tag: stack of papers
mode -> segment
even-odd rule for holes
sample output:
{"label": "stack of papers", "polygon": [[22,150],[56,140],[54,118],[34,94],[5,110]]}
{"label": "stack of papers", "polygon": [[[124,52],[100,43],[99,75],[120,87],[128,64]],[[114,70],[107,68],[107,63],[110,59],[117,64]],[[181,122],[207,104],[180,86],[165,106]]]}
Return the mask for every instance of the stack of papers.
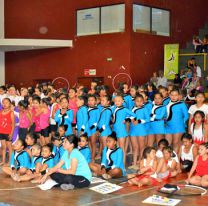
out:
{"label": "stack of papers", "polygon": [[55,181],[51,179],[49,179],[43,184],[37,186],[42,190],[49,190],[55,186],[56,185],[57,185],[59,184]]}
{"label": "stack of papers", "polygon": [[181,200],[177,199],[172,199],[165,197],[157,195],[152,195],[154,196],[151,196],[144,200],[143,203],[152,204],[159,205],[174,206],[178,204]]}
{"label": "stack of papers", "polygon": [[107,182],[102,184],[89,188],[91,189],[89,190],[92,190],[101,194],[108,194],[119,190],[123,188],[124,187],[118,186],[118,185]]}

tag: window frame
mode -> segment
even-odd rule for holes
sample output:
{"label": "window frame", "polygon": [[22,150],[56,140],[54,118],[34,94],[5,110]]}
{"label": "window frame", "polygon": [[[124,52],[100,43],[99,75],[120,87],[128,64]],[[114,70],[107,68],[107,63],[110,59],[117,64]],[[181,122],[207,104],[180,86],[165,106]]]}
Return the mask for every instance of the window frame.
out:
{"label": "window frame", "polygon": [[[171,21],[172,23],[172,14],[170,9],[160,8],[162,7],[157,7],[145,4],[143,4],[133,3],[133,7],[135,5],[147,7],[151,8],[150,9],[150,32],[146,31],[148,32],[135,32],[133,28],[134,24],[133,20],[134,14],[132,11],[132,29],[134,33],[143,33],[153,35],[164,37],[166,37],[170,38],[172,35],[172,26]],[[169,12],[169,34],[168,36],[159,34],[155,34],[152,29],[152,17],[153,19],[152,15],[152,11],[153,9],[157,9]],[[133,8],[132,9],[133,11]]]}
{"label": "window frame", "polygon": [[[97,35],[113,34],[119,33],[123,33],[126,32],[126,5],[123,1],[123,3],[117,3],[108,5],[98,6],[92,7],[88,8],[90,7],[78,9],[76,9],[75,13],[76,11],[76,37],[83,37]],[[102,33],[101,30],[102,26],[101,28],[102,21],[101,16],[101,11],[103,7],[106,7],[115,6],[118,5],[124,5],[124,31],[118,32],[114,32]],[[99,8],[99,33],[97,34],[90,34],[82,35],[78,35],[78,11],[80,11],[90,9],[96,9],[94,8]]]}
{"label": "window frame", "polygon": [[[125,22],[126,18],[126,4],[124,3],[120,3],[118,4],[114,4],[102,6],[100,8],[100,34],[109,34],[120,33],[124,33],[126,30],[126,20]],[[102,33],[102,8],[108,7],[119,6],[120,5],[124,5],[124,31],[109,32],[106,32]]]}
{"label": "window frame", "polygon": [[[100,7],[89,7],[91,8],[87,8],[77,9],[76,12],[76,36],[79,37],[91,36],[95,35],[99,35],[100,34],[101,26],[100,27],[101,21],[101,11]],[[78,35],[78,12],[81,11],[91,9],[97,9],[95,8],[99,8],[99,33],[97,34],[90,34],[82,35]]]}

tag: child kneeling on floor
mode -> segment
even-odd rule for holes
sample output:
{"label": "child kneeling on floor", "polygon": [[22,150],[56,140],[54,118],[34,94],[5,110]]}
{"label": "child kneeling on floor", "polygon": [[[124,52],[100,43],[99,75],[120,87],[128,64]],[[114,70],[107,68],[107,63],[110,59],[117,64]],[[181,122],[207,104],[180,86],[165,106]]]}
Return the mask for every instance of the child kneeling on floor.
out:
{"label": "child kneeling on floor", "polygon": [[119,147],[117,147],[117,138],[115,133],[114,132],[109,136],[107,138],[106,143],[107,147],[104,148],[102,154],[102,158],[101,165],[95,163],[91,163],[90,166],[91,170],[93,171],[95,175],[100,176],[102,176],[104,179],[119,178],[123,176],[125,176],[124,157],[123,150]]}

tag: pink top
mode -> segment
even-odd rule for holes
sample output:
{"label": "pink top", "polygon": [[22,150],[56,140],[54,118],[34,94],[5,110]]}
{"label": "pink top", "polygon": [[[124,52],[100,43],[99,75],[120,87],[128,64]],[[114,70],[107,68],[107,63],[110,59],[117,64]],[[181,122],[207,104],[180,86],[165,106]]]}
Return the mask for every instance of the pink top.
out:
{"label": "pink top", "polygon": [[40,115],[37,116],[36,114],[36,110],[33,106],[32,111],[32,115],[33,123],[35,123],[35,132],[40,132],[41,128],[40,127]]}
{"label": "pink top", "polygon": [[40,116],[40,128],[42,129],[46,129],[49,125],[50,114],[50,110],[48,109],[47,108],[47,113],[41,113]]}
{"label": "pink top", "polygon": [[68,108],[72,110],[73,112],[73,116],[74,114],[73,118],[73,122],[71,123],[76,123],[76,114],[78,110],[77,103],[76,105],[77,100],[75,98],[75,101],[69,100],[69,104]]}
{"label": "pink top", "polygon": [[22,113],[20,113],[19,126],[21,128],[29,128],[30,124],[30,120],[28,119],[27,114],[29,112],[26,111]]}

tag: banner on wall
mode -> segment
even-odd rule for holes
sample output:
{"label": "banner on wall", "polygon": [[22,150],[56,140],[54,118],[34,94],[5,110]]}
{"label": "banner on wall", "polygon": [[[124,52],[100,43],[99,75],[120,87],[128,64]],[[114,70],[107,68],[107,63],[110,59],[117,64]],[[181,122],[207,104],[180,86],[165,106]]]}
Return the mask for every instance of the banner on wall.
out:
{"label": "banner on wall", "polygon": [[175,74],[179,73],[178,72],[179,55],[179,44],[165,44],[164,47],[164,76],[168,79],[173,79],[175,78]]}

